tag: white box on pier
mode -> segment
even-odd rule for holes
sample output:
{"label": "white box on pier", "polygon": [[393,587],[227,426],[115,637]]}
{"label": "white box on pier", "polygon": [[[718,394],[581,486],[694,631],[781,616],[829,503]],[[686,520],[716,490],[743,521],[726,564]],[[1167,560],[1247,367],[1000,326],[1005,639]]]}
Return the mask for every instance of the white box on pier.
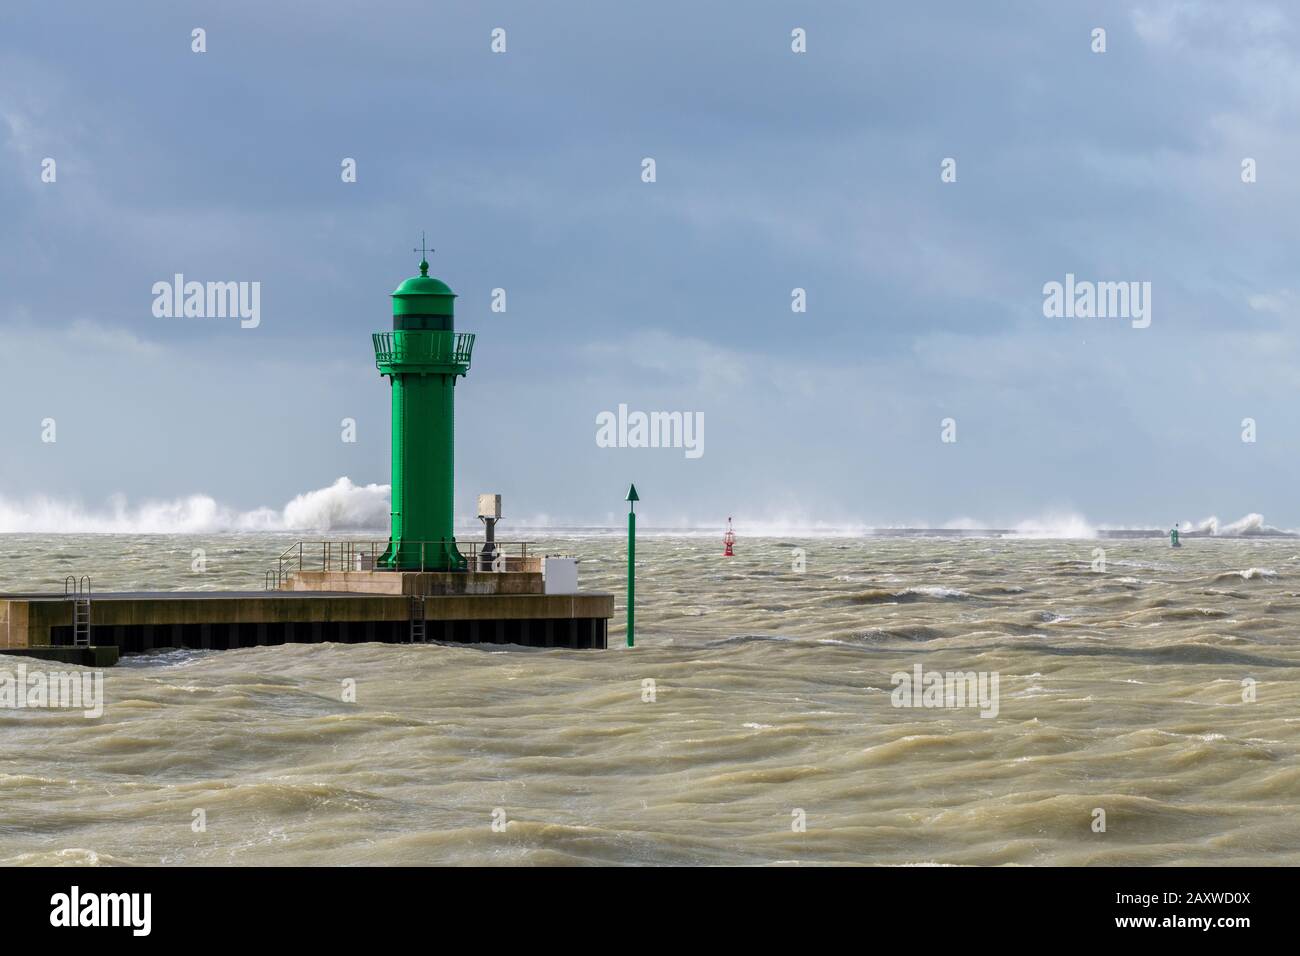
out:
{"label": "white box on pier", "polygon": [[573,594],[578,592],[577,571],[578,558],[573,557],[547,555],[542,560],[542,572],[544,583],[544,594]]}

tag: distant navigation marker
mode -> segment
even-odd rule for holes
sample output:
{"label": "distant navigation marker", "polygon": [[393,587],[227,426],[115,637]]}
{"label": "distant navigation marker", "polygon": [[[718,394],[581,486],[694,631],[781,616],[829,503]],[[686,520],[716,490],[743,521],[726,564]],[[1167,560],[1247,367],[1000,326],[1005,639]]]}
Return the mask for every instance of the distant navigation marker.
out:
{"label": "distant navigation marker", "polygon": [[633,483],[625,499],[629,502],[628,525],[628,574],[626,619],[627,623],[627,647],[634,647],[635,592],[635,519],[634,504],[640,499]]}

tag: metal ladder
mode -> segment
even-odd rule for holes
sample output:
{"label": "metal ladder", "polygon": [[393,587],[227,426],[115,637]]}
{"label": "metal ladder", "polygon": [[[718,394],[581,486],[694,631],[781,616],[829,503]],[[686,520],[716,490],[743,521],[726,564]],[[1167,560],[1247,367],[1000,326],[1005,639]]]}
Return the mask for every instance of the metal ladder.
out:
{"label": "metal ladder", "polygon": [[91,612],[91,581],[88,575],[77,578],[70,575],[65,578],[65,599],[73,601],[73,646],[90,646]]}
{"label": "metal ladder", "polygon": [[425,595],[419,594],[413,594],[410,598],[410,643],[427,643],[425,612]]}

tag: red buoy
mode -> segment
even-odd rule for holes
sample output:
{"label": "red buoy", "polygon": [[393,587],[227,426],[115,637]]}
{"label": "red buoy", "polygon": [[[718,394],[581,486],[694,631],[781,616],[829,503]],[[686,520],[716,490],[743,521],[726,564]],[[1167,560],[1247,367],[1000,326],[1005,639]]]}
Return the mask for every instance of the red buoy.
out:
{"label": "red buoy", "polygon": [[732,518],[728,517],[728,527],[723,539],[725,547],[724,556],[730,557],[734,556],[733,547],[735,540],[735,535],[731,526],[732,522]]}

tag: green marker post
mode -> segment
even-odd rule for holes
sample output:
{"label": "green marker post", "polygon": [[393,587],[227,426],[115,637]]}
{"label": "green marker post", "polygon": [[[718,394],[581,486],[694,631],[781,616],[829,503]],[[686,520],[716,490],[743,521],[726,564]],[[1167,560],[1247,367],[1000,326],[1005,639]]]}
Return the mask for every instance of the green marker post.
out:
{"label": "green marker post", "polygon": [[627,642],[628,647],[634,647],[635,591],[635,519],[634,506],[639,497],[633,483],[630,488],[625,500],[629,501],[628,528],[628,574],[626,618]]}

